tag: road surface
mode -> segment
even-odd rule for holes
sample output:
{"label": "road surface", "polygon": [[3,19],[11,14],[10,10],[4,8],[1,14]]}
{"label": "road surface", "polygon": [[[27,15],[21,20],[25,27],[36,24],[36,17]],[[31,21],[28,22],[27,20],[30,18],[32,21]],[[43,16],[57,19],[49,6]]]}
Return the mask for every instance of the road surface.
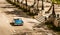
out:
{"label": "road surface", "polygon": [[[21,12],[20,11],[19,12],[18,11],[19,9],[17,9],[17,8],[6,2],[5,0],[1,0],[0,2],[2,3],[0,3],[0,35],[11,35],[17,32],[16,32],[24,29],[31,29],[32,30],[32,27],[34,23],[38,23],[38,21],[34,19],[31,18],[28,18],[30,16],[26,15],[25,13],[21,11]],[[24,25],[23,26],[12,26],[12,25],[10,25],[10,23],[13,20],[14,17],[18,17],[21,18],[24,21]],[[18,12],[18,13],[17,12]],[[28,17],[27,16],[28,16]]]}

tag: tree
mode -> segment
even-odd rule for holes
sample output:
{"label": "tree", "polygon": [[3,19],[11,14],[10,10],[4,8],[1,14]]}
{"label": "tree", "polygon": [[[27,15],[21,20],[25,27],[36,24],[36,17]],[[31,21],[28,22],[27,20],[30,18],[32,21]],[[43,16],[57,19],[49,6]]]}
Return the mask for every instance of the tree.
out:
{"label": "tree", "polygon": [[27,10],[27,0],[25,0],[26,4],[26,12]]}
{"label": "tree", "polygon": [[17,0],[17,3],[19,3],[19,0]]}
{"label": "tree", "polygon": [[42,10],[44,10],[44,7],[43,0],[42,1]]}
{"label": "tree", "polygon": [[13,1],[16,2],[16,0]]}
{"label": "tree", "polygon": [[55,4],[60,4],[60,0],[52,0],[52,5],[53,7],[52,14],[55,18],[56,17],[55,12],[54,4],[57,3]]}
{"label": "tree", "polygon": [[27,0],[25,0],[26,4],[27,7]]}
{"label": "tree", "polygon": [[21,2],[22,4],[24,0],[22,0]]}
{"label": "tree", "polygon": [[40,0],[37,0],[37,11],[39,11],[38,7],[39,1]]}
{"label": "tree", "polygon": [[32,4],[31,7],[34,7],[35,3],[36,5],[36,0],[34,0],[33,6]]}
{"label": "tree", "polygon": [[52,2],[53,9],[52,12],[53,17],[56,17],[55,13],[54,2]]}
{"label": "tree", "polygon": [[60,0],[50,0],[53,2],[57,4],[60,4]]}

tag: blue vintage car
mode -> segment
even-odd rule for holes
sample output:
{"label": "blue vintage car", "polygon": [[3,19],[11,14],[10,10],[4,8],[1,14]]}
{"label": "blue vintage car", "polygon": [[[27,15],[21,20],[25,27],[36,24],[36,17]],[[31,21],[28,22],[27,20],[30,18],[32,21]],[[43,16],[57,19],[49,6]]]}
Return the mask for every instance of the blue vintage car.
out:
{"label": "blue vintage car", "polygon": [[22,27],[23,23],[23,20],[21,19],[14,19],[14,25],[21,25]]}

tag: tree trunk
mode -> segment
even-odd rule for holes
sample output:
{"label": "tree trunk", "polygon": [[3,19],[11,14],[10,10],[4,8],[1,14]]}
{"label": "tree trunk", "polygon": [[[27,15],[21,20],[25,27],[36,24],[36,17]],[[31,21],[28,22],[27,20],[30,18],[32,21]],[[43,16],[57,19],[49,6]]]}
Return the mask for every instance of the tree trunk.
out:
{"label": "tree trunk", "polygon": [[25,0],[26,4],[26,12],[27,10],[27,0]]}
{"label": "tree trunk", "polygon": [[17,3],[19,3],[19,0],[17,0]]}
{"label": "tree trunk", "polygon": [[25,0],[26,4],[27,7],[27,0]]}
{"label": "tree trunk", "polygon": [[16,0],[13,1],[16,2]]}
{"label": "tree trunk", "polygon": [[49,10],[45,12],[48,13],[49,13],[52,8],[52,4],[49,9],[47,9]]}
{"label": "tree trunk", "polygon": [[22,0],[21,2],[22,4],[24,0]]}
{"label": "tree trunk", "polygon": [[54,6],[54,3],[52,1],[53,10],[52,8],[52,13],[53,17],[56,17]]}
{"label": "tree trunk", "polygon": [[38,8],[39,0],[37,0],[37,10]]}
{"label": "tree trunk", "polygon": [[36,0],[34,0],[34,2],[32,6],[30,7],[34,7],[35,3],[36,5]]}
{"label": "tree trunk", "polygon": [[43,0],[42,1],[42,10],[44,10],[44,7]]}

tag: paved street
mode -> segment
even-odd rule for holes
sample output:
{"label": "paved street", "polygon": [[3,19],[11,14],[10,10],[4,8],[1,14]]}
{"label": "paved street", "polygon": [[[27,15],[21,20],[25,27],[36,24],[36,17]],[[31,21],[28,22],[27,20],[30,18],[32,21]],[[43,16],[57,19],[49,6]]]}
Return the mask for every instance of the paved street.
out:
{"label": "paved street", "polygon": [[[20,31],[18,30],[29,29],[32,30],[32,27],[34,23],[38,23],[38,21],[34,19],[31,18],[27,18],[30,17],[23,12],[21,11],[21,12],[20,11],[18,12],[18,9],[10,4],[9,4],[4,0],[1,1],[3,3],[0,3],[0,35],[11,35],[14,34],[15,32],[17,32],[16,30]],[[12,26],[12,25],[10,25],[10,22],[12,22],[12,21],[14,17],[18,17],[21,18],[24,21],[24,25],[23,26]],[[21,17],[19,17],[20,15]],[[18,13],[20,13],[18,14]],[[15,12],[16,11],[16,12]],[[11,12],[12,12],[12,13]],[[17,12],[18,12],[18,13]]]}
{"label": "paved street", "polygon": [[4,13],[2,13],[8,9],[4,8],[5,7],[7,6],[5,5],[11,5],[5,2],[7,1],[3,0],[1,1],[0,2],[1,2],[0,5],[0,35],[11,35],[14,31],[14,30],[10,24],[8,23],[10,23],[8,18],[6,14]]}
{"label": "paved street", "polygon": [[[18,33],[18,31],[20,35],[20,31],[23,31],[32,30],[33,25],[36,24],[41,23],[35,19],[33,19],[25,13],[24,14],[23,10],[19,9],[14,6],[13,6],[10,4],[5,1],[7,0],[1,0],[0,3],[0,35],[11,35],[15,33]],[[13,20],[15,18],[19,18],[23,20],[24,21],[23,26],[13,26],[10,24]],[[41,12],[44,12],[48,10],[51,5],[50,3],[44,2],[45,6],[44,4],[45,9],[44,7],[45,10]],[[49,31],[44,33],[46,33],[48,34],[49,32],[51,35],[52,35],[52,32],[48,30]],[[47,31],[47,30],[45,30],[42,26],[41,29],[42,30],[44,31]],[[41,0],[39,3],[39,6],[41,6],[40,3],[41,5]],[[27,2],[31,5],[32,3],[31,4],[29,3],[34,1],[32,1]],[[39,7],[40,9],[42,8],[40,7]],[[59,9],[57,9],[58,11],[59,11]],[[58,13],[60,12],[57,12],[57,14]],[[45,16],[47,16],[46,14]],[[58,8],[59,8],[59,7],[58,6]],[[45,26],[44,25],[44,27],[45,27]],[[41,31],[41,33],[42,33],[42,32]]]}

